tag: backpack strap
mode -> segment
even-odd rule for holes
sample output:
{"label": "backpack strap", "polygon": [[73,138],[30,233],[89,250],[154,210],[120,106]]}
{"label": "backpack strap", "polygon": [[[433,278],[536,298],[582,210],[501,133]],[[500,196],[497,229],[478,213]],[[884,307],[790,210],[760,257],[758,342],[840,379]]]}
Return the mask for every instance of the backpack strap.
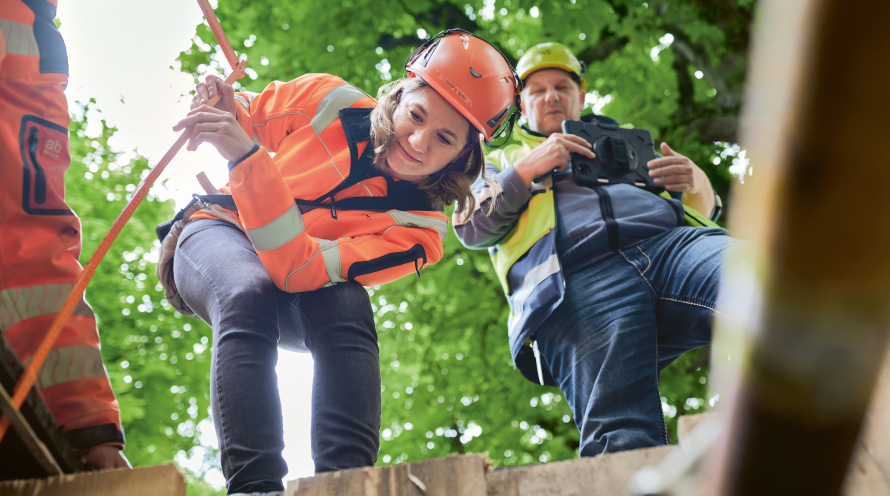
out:
{"label": "backpack strap", "polygon": [[[432,204],[425,193],[417,188],[414,184],[407,181],[395,181],[386,175],[388,196],[382,197],[355,197],[342,199],[337,201],[330,197],[330,202],[324,202],[317,200],[310,200],[294,199],[295,203],[303,212],[317,208],[330,209],[332,218],[337,219],[337,210],[356,210],[378,212],[383,212],[391,210],[412,211],[431,211],[442,212],[443,208],[440,203]],[[158,225],[156,230],[159,240],[163,241],[174,223],[182,219],[187,218],[202,208],[206,204],[215,204],[234,211],[238,210],[232,195],[217,194],[213,195],[199,195],[195,194],[189,204],[179,211],[174,218]]]}

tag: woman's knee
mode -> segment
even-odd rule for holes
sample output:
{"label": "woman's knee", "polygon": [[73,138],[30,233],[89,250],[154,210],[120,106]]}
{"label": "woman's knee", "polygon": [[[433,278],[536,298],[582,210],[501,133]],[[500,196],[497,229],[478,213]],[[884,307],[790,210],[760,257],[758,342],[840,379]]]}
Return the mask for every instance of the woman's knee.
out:
{"label": "woman's knee", "polygon": [[320,346],[325,342],[332,343],[357,340],[372,341],[376,348],[377,337],[369,295],[364,287],[356,283],[343,283],[304,294],[302,307],[310,327],[310,339]]}

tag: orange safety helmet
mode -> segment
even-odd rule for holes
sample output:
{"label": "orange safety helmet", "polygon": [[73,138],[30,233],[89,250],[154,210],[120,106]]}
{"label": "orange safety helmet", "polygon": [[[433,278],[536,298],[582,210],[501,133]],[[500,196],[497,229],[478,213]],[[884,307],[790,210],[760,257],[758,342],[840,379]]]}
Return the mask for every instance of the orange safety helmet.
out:
{"label": "orange safety helmet", "polygon": [[491,142],[506,131],[508,136],[520,111],[520,96],[522,82],[504,55],[487,41],[467,31],[459,29],[450,29],[440,33],[423,44],[406,60],[405,67],[411,77],[418,76],[461,113],[478,130],[484,135],[487,145],[495,147]]}

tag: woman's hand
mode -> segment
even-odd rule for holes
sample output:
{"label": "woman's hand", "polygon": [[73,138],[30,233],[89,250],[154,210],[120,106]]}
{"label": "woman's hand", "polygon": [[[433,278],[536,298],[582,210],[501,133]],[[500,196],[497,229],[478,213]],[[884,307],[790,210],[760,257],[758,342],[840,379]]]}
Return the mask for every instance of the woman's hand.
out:
{"label": "woman's hand", "polygon": [[211,75],[205,76],[205,82],[201,82],[196,85],[196,92],[192,100],[190,108],[195,109],[206,103],[211,99],[217,96],[221,97],[214,106],[215,108],[229,112],[234,115],[236,112],[236,103],[234,99],[234,89],[232,85],[228,84],[222,79],[217,76]]}
{"label": "woman's hand", "polygon": [[243,157],[253,148],[254,144],[237,122],[234,113],[204,105],[190,111],[187,117],[180,121],[173,128],[174,132],[191,127],[191,133],[187,146],[188,151],[194,151],[201,143],[209,143],[215,147],[223,158],[231,162],[237,161]]}

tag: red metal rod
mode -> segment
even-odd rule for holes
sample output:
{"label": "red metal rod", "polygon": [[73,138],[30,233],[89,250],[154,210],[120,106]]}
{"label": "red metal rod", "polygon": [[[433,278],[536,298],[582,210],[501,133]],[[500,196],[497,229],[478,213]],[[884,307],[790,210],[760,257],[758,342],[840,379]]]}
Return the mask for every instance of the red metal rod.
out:
{"label": "red metal rod", "polygon": [[[223,31],[218,19],[210,5],[208,0],[197,0],[198,3],[206,19],[208,24],[225,56],[228,61],[231,68],[237,72],[236,68],[239,65],[237,56]],[[236,79],[242,77],[243,73],[243,68],[241,74],[237,76]]]}

